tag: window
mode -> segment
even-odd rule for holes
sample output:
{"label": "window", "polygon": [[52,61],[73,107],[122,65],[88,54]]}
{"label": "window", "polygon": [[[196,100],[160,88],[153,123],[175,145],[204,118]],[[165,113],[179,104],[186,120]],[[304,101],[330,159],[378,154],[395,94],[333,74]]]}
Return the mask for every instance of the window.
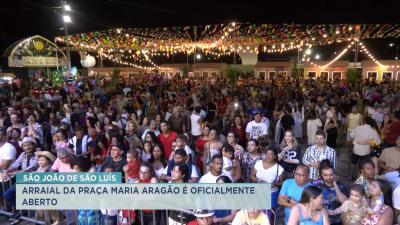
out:
{"label": "window", "polygon": [[268,76],[270,79],[276,76],[276,71],[269,71],[268,74]]}
{"label": "window", "polygon": [[181,76],[181,72],[176,72],[175,75],[180,77]]}
{"label": "window", "polygon": [[391,80],[392,78],[392,76],[393,72],[391,71],[386,71],[388,72],[383,72],[382,75],[382,80]]}
{"label": "window", "polygon": [[216,77],[218,75],[217,71],[213,71],[212,73],[211,71],[211,76],[214,77]]}
{"label": "window", "polygon": [[264,71],[259,71],[258,74],[258,78],[264,80],[266,75],[266,72]]}
{"label": "window", "polygon": [[376,80],[377,78],[377,71],[369,71],[368,73],[367,71],[367,76],[368,80]]}
{"label": "window", "polygon": [[283,78],[287,77],[287,71],[279,71],[278,70],[277,75],[279,78]]}
{"label": "window", "polygon": [[397,79],[395,80],[400,81],[400,71],[398,72],[397,73]]}
{"label": "window", "polygon": [[323,71],[324,72],[320,72],[320,76],[322,80],[330,80],[329,77],[329,72]]}
{"label": "window", "polygon": [[208,72],[203,72],[202,75],[203,78],[207,78],[209,74]]}
{"label": "window", "polygon": [[337,71],[333,71],[335,72],[332,72],[332,79],[334,80],[338,80],[342,79],[342,72]]}
{"label": "window", "polygon": [[316,72],[314,71],[309,71],[308,74],[308,78],[311,79],[315,79],[316,77]]}

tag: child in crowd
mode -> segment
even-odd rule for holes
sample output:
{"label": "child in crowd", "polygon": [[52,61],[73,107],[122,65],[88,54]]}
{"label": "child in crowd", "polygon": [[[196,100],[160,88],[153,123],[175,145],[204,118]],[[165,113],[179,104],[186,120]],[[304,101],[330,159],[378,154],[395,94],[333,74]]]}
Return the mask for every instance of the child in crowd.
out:
{"label": "child in crowd", "polygon": [[143,145],[143,150],[141,154],[141,158],[142,162],[148,162],[148,161],[151,157],[151,151],[152,147],[150,142],[145,142]]}
{"label": "child in crowd", "polygon": [[[187,164],[192,161],[193,156],[192,149],[187,145],[188,139],[186,135],[183,134],[178,136],[175,143],[175,147],[174,151],[178,149],[184,149],[186,152],[188,157],[187,158],[185,163]],[[173,159],[173,155],[175,154],[171,154],[170,159],[171,160]]]}
{"label": "child in crowd", "polygon": [[125,174],[125,182],[128,183],[134,183],[137,181],[139,174],[139,172],[141,161],[139,158],[139,153],[135,150],[132,150],[128,151],[126,156],[127,158],[127,163],[123,168],[123,170]]}
{"label": "child in crowd", "polygon": [[95,146],[89,145],[88,147],[91,153],[91,161],[93,161],[95,162],[96,172],[100,172],[101,171],[101,167],[104,165],[106,158],[107,160],[108,151],[107,138],[106,140],[105,136],[100,136],[98,140],[92,144]]}
{"label": "child in crowd", "polygon": [[343,213],[343,225],[361,225],[364,217],[369,213],[374,212],[368,207],[368,203],[365,197],[365,192],[363,186],[356,184],[351,187],[350,192],[350,197],[338,208],[334,210],[328,210],[328,215],[335,215]]}
{"label": "child in crowd", "polygon": [[224,145],[222,149],[223,161],[223,170],[227,172],[232,175],[233,163],[232,161],[234,156],[234,147],[228,144],[226,145]]}

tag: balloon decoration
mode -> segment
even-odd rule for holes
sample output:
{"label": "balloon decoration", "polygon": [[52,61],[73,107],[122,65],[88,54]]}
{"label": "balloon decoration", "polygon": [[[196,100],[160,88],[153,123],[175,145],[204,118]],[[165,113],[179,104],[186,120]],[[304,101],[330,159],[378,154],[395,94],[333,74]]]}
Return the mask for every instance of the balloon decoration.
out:
{"label": "balloon decoration", "polygon": [[87,55],[83,57],[84,58],[80,60],[82,61],[80,61],[82,66],[86,68],[90,68],[95,66],[96,64],[96,60],[93,56],[89,55]]}

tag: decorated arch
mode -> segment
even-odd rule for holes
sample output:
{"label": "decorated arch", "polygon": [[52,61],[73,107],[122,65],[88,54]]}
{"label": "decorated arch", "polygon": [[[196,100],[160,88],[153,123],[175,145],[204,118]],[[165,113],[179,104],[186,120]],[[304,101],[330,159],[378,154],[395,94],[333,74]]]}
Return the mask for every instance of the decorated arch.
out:
{"label": "decorated arch", "polygon": [[40,67],[61,67],[66,66],[66,56],[62,50],[55,44],[49,40],[39,35],[36,35],[22,40],[17,42],[12,45],[5,51],[4,56],[8,58],[8,67],[27,67],[31,68]]}

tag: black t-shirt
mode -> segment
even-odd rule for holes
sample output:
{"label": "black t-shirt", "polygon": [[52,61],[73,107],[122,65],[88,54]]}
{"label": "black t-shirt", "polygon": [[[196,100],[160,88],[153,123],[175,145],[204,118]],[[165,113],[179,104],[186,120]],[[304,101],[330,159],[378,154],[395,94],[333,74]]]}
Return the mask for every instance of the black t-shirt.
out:
{"label": "black t-shirt", "polygon": [[293,129],[292,128],[295,124],[293,117],[290,115],[287,114],[285,115],[281,118],[281,125],[284,131],[289,130]]}
{"label": "black t-shirt", "polygon": [[121,156],[121,160],[119,161],[115,161],[111,158],[107,159],[107,160],[103,166],[102,169],[103,173],[105,169],[106,168],[112,168],[113,170],[113,172],[122,172],[123,174],[123,166],[127,164],[126,159]]}
{"label": "black t-shirt", "polygon": [[[296,148],[285,152],[284,159],[294,160],[295,159],[299,160],[300,163],[301,161],[301,147],[299,146],[296,147]],[[286,162],[283,160],[281,160],[279,164],[283,167],[285,172],[289,173],[293,173],[297,166],[297,164],[290,163]],[[283,150],[281,149],[280,148],[278,152],[280,152]]]}

